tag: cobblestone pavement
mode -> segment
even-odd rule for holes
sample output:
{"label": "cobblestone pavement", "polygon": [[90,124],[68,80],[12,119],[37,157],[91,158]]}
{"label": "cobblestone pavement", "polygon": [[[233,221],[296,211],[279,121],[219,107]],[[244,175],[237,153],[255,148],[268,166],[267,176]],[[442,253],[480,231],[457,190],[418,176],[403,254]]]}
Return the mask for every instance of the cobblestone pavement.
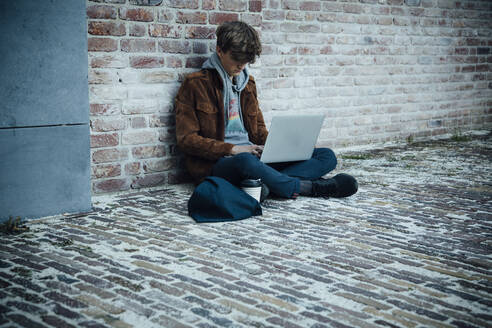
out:
{"label": "cobblestone pavement", "polygon": [[296,200],[269,199],[265,202],[263,215],[238,222],[197,224],[187,216],[187,200],[191,193],[190,186],[174,186],[163,189],[94,199],[95,211],[84,215],[59,216],[28,222],[29,231],[18,235],[0,234],[0,325],[8,327],[370,327],[492,327],[492,321],[492,219],[491,138],[483,135],[469,140],[435,141],[362,152],[343,153],[338,170],[356,175],[360,182],[359,193],[348,199],[300,198]]}

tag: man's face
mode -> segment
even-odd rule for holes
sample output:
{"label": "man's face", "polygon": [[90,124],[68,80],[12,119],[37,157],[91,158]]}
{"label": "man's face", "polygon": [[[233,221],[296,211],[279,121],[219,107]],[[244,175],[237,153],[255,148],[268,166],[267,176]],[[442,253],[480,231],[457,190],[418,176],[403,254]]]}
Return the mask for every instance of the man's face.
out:
{"label": "man's face", "polygon": [[223,52],[218,46],[216,49],[219,57],[221,61],[222,65],[230,77],[238,76],[248,63],[246,62],[239,62],[233,59],[231,55],[231,51]]}

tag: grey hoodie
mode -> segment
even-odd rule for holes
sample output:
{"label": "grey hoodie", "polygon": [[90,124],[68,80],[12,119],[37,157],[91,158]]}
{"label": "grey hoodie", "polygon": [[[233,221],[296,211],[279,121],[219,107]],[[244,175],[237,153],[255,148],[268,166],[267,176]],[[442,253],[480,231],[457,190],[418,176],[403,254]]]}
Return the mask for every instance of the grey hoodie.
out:
{"label": "grey hoodie", "polygon": [[[223,83],[223,98],[226,125],[225,130],[225,142],[231,143],[237,145],[249,145],[253,144],[249,140],[248,134],[244,127],[240,102],[240,93],[246,86],[249,80],[249,72],[246,66],[237,77],[234,77],[234,84],[230,79],[228,74],[223,67],[217,54],[215,52],[202,66],[202,68],[209,69],[216,69]],[[236,98],[237,106],[239,112],[240,122],[235,122],[234,127],[229,125],[229,104],[233,98]]]}

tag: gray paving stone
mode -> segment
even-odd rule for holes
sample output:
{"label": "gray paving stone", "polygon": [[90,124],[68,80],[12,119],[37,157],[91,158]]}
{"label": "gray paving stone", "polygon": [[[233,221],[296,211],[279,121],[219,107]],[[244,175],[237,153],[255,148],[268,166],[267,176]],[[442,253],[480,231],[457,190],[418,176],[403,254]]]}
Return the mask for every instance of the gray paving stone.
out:
{"label": "gray paving stone", "polygon": [[29,222],[30,232],[18,235],[0,235],[0,326],[23,327],[295,327],[488,327],[492,319],[492,170],[492,136],[478,136],[463,142],[441,140],[340,154],[338,171],[352,174],[359,179],[359,193],[347,199],[325,199],[300,197],[296,200],[267,199],[262,205],[264,215],[237,222],[197,224],[187,216],[187,202],[192,190],[191,185],[179,185],[119,194],[94,197],[94,209],[91,213],[51,217]]}

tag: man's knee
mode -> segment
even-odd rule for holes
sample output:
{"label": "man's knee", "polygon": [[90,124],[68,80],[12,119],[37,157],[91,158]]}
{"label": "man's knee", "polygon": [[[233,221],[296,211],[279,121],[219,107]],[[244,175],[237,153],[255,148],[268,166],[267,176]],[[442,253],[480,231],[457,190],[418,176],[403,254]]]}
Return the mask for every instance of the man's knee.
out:
{"label": "man's knee", "polygon": [[258,157],[250,153],[242,153],[235,155],[233,158],[237,167],[241,169],[248,170],[246,171],[253,169],[259,165],[260,163]]}
{"label": "man's knee", "polygon": [[315,148],[314,152],[313,157],[324,163],[326,171],[330,171],[334,170],[337,164],[337,159],[335,154],[333,150],[329,148]]}

